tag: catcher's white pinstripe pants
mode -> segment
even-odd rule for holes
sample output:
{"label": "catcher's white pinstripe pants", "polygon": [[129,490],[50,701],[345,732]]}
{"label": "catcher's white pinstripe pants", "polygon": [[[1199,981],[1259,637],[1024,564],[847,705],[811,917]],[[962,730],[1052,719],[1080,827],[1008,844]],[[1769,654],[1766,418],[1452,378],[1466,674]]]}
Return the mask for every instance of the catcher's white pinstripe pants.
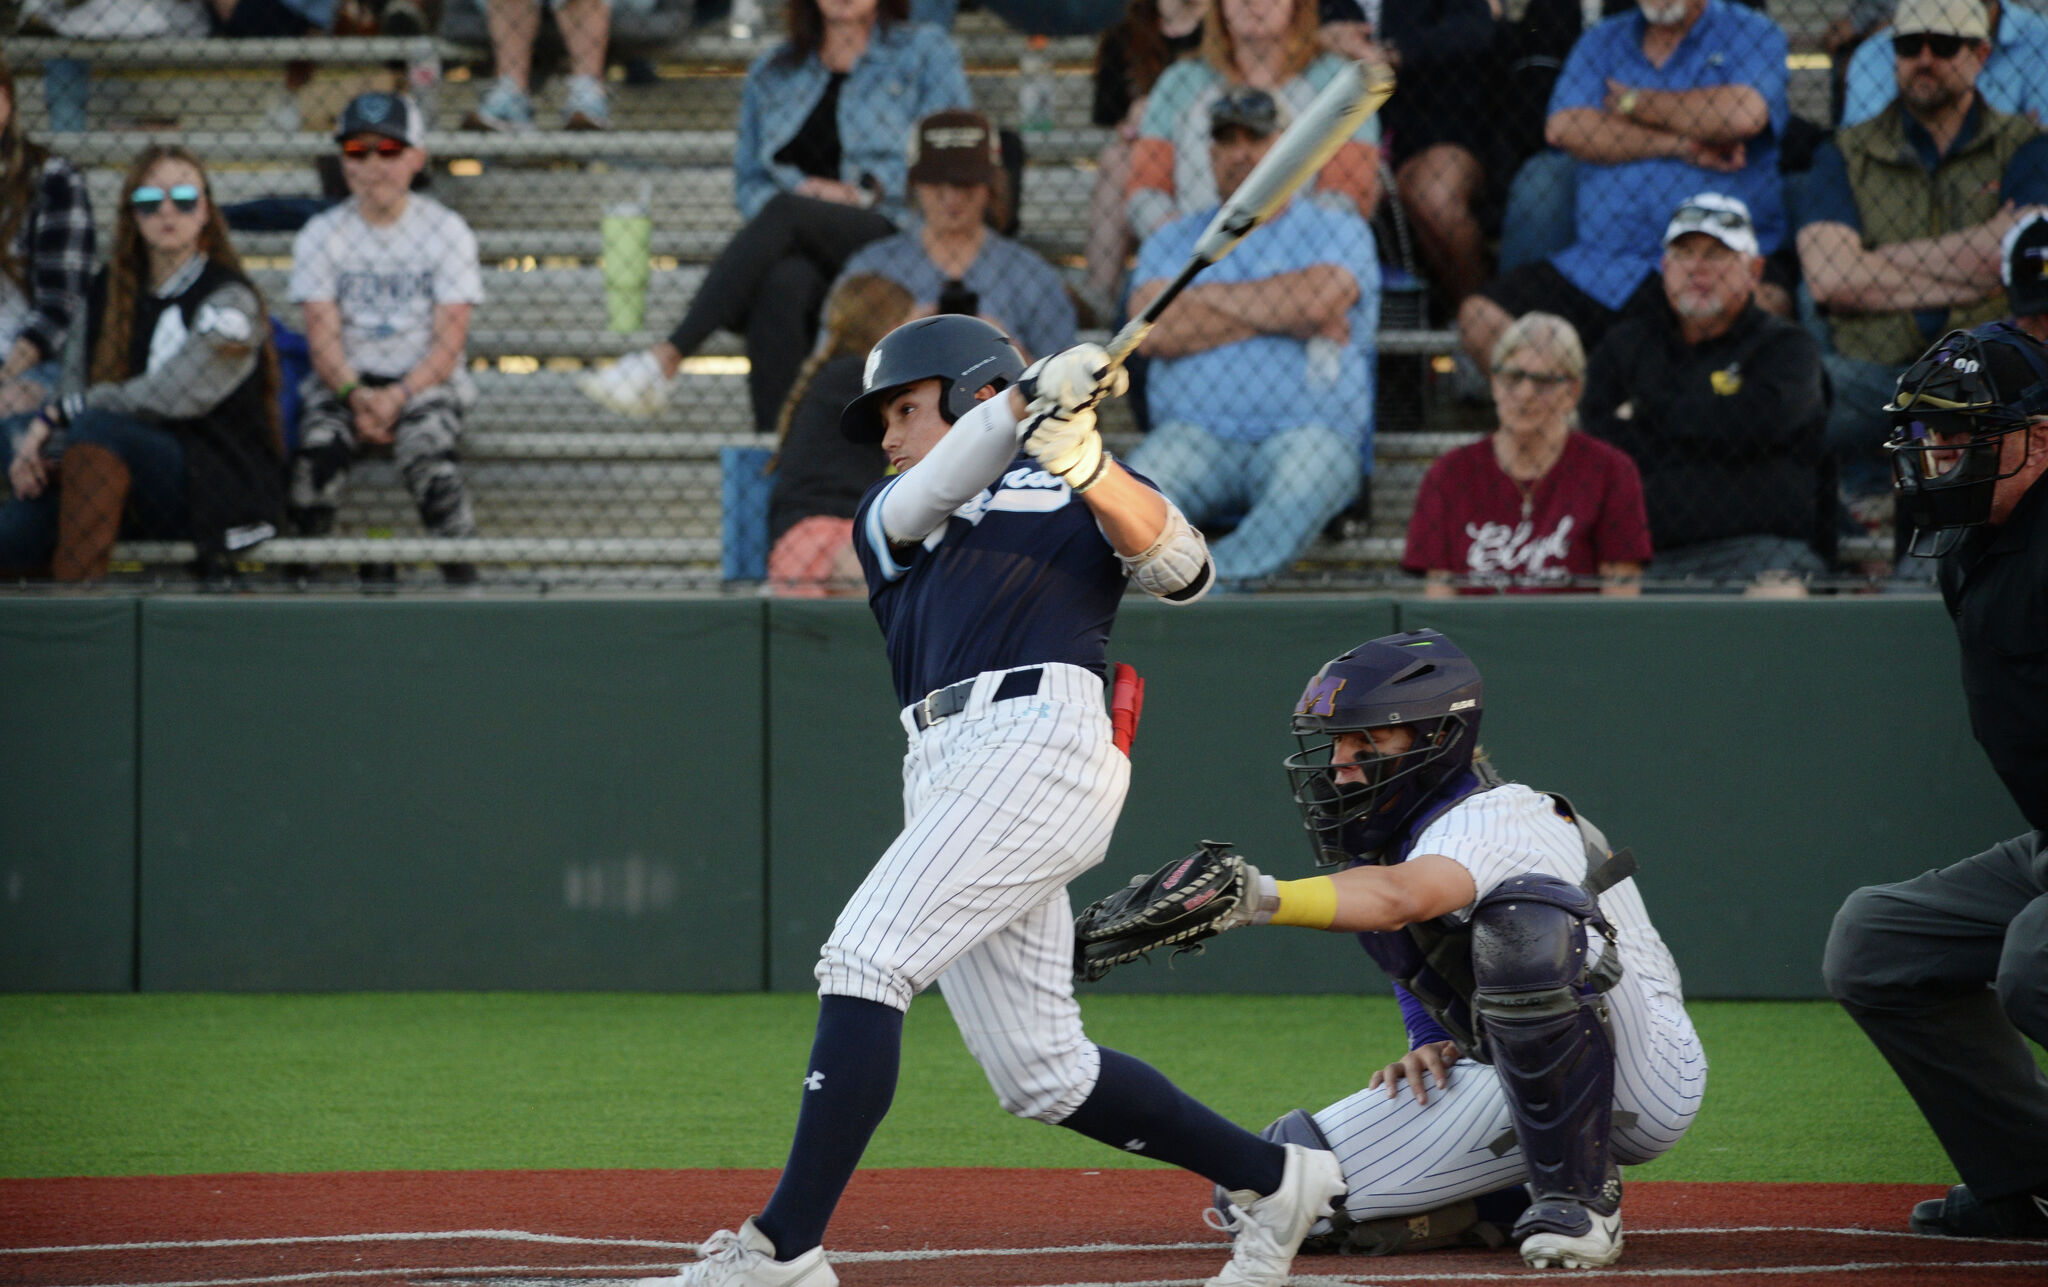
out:
{"label": "catcher's white pinstripe pants", "polygon": [[[1419,1106],[1405,1081],[1392,1101],[1384,1088],[1361,1090],[1313,1115],[1342,1162],[1349,1191],[1346,1210],[1359,1221],[1419,1212],[1516,1184],[1526,1178],[1520,1149],[1512,1144],[1512,1122],[1504,1089],[1493,1068],[1465,1059],[1451,1066],[1448,1088],[1429,1087],[1429,1103]],[[1674,1146],[1697,1113],[1704,1090],[1707,1059],[1681,1004],[1631,985],[1636,976],[1627,973],[1608,996],[1616,1049],[1615,1124],[1609,1136],[1616,1161],[1627,1166],[1651,1161]]]}
{"label": "catcher's white pinstripe pants", "polygon": [[910,741],[904,763],[906,825],[840,913],[816,971],[821,994],[850,995],[905,1009],[918,992],[938,981],[965,1040],[1008,1111],[1057,1123],[1082,1103],[1096,1084],[1099,1054],[1083,1033],[1072,986],[1073,934],[1067,883],[1103,859],[1129,783],[1129,764],[1113,744],[1101,679],[1081,666],[1047,664],[1035,695],[994,702],[1004,671],[981,673],[965,708],[919,733],[908,707],[900,716]]}

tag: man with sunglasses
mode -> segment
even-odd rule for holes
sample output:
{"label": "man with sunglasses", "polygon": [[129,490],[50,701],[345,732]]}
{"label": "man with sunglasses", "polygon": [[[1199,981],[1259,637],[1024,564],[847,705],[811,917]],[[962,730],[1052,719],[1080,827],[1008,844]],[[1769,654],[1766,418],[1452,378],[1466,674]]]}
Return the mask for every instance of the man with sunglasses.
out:
{"label": "man with sunglasses", "polygon": [[[336,133],[351,200],[312,219],[296,238],[289,296],[303,306],[313,372],[306,382],[300,444],[292,462],[289,518],[300,535],[323,535],[332,529],[349,469],[357,456],[372,449],[391,453],[430,535],[468,537],[476,528],[457,455],[464,417],[477,394],[462,364],[471,311],[483,297],[475,236],[460,215],[410,187],[426,163],[423,119],[409,97],[369,92],[349,102]],[[471,583],[476,571],[467,562],[447,561],[441,567],[450,583]],[[388,580],[392,571],[385,565],[365,569],[370,579]]]}
{"label": "man with sunglasses", "polygon": [[1609,331],[1590,356],[1581,413],[1584,429],[1629,453],[1639,467],[1655,551],[1654,574],[1659,581],[1698,579],[1738,589],[1769,573],[1810,576],[1827,570],[1811,542],[1823,525],[1817,500],[1827,402],[1818,344],[1799,325],[1760,309],[1753,296],[1764,271],[1756,235],[1744,202],[1709,191],[1694,195],[1676,210],[1665,229],[1660,293],[1650,304]]}
{"label": "man with sunglasses", "polygon": [[2005,231],[2030,208],[2048,204],[2048,142],[2033,121],[1994,110],[1975,87],[1987,60],[1988,21],[1980,0],[1901,0],[1891,43],[1897,97],[1876,117],[1847,128],[1818,150],[1806,187],[1797,245],[1801,266],[1816,303],[1830,315],[1832,345],[1823,356],[1835,390],[1827,441],[1841,463],[1843,489],[1853,498],[1886,492],[1883,406],[1901,369],[1942,333],[2000,317],[1998,248]]}
{"label": "man with sunglasses", "polygon": [[[1977,89],[1989,106],[2048,126],[2048,16],[2023,3],[2015,4],[1987,0],[1986,12],[1989,47],[1985,64],[1977,80]],[[1878,116],[1896,93],[1893,66],[1896,49],[1882,30],[1855,49],[1845,77],[1845,96],[1839,123],[1846,127]],[[1895,5],[1886,2],[1882,7],[1887,14]]]}
{"label": "man with sunglasses", "polygon": [[1828,990],[1862,1027],[1905,1084],[1963,1180],[1942,1199],[1921,1202],[1910,1213],[1914,1231],[1962,1237],[2048,1238],[2048,1085],[2027,1042],[2048,1047],[2048,674],[2041,651],[2048,634],[2048,442],[2048,346],[2006,322],[1948,333],[1902,376],[1887,412],[1895,426],[1889,442],[1900,509],[1917,529],[1913,553],[1939,557],[1939,585],[1957,634],[1972,731],[2031,829],[1962,861],[1895,884],[1866,887],[1850,894],[1835,919],[1823,959]]}

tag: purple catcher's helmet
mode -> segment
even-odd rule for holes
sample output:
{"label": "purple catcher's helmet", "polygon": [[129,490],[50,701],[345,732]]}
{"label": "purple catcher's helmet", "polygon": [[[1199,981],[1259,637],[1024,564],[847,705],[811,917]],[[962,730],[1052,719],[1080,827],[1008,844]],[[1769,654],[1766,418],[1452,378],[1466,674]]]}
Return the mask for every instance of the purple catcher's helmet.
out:
{"label": "purple catcher's helmet", "polygon": [[2001,470],[2002,439],[2048,414],[2048,347],[2006,322],[1995,322],[1969,330],[1950,331],[1899,377],[1894,398],[1886,408],[1894,430],[1885,445],[1891,456],[1894,484],[1901,511],[1915,529],[1912,554],[1938,557],[1960,539],[1959,530],[1988,523],[1997,483],[2018,469]]}
{"label": "purple catcher's helmet", "polygon": [[[1437,631],[1425,629],[1372,639],[1326,664],[1309,683],[1292,715],[1292,726],[1301,750],[1284,762],[1319,865],[1338,865],[1366,856],[1388,844],[1430,799],[1470,768],[1477,746],[1483,699],[1482,678],[1471,660]],[[1365,781],[1338,784],[1333,760],[1336,734],[1394,725],[1409,725],[1416,735],[1409,751],[1359,760]]]}

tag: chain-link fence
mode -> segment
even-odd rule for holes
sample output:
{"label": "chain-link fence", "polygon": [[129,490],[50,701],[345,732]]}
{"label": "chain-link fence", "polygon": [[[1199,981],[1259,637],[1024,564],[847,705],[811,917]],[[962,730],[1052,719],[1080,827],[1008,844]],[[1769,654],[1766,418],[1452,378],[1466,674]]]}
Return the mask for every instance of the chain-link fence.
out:
{"label": "chain-link fence", "polygon": [[1947,328],[2004,315],[2001,237],[2048,193],[2048,17],[2008,2],[1905,0],[1897,24],[1880,4],[1514,0],[1095,0],[762,5],[744,0],[25,0],[10,7],[0,208],[0,403],[10,466],[0,536],[4,583],[315,590],[461,585],[860,593],[850,520],[887,458],[837,432],[869,347],[897,321],[938,310],[984,315],[1034,357],[1108,334],[1178,270],[1211,211],[1348,57],[1391,60],[1401,88],[1297,200],[1173,304],[1102,423],[1112,448],[1205,527],[1226,585],[1473,592],[1925,588],[1924,566],[1899,562],[1880,412],[1896,373]]}

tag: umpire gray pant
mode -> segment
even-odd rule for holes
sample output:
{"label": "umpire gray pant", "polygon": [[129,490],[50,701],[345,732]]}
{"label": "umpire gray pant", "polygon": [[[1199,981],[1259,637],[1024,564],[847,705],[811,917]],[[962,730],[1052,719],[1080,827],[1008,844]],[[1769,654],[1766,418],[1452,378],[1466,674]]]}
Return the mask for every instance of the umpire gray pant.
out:
{"label": "umpire gray pant", "polygon": [[1861,888],[1848,897],[1835,918],[1823,961],[1828,991],[1861,1026],[1900,1077],[1973,1194],[1985,1200],[2048,1190],[2048,1082],[2037,1066],[2025,1038],[2048,1047],[2048,834],[2035,830],[1967,859],[1897,884]]}

